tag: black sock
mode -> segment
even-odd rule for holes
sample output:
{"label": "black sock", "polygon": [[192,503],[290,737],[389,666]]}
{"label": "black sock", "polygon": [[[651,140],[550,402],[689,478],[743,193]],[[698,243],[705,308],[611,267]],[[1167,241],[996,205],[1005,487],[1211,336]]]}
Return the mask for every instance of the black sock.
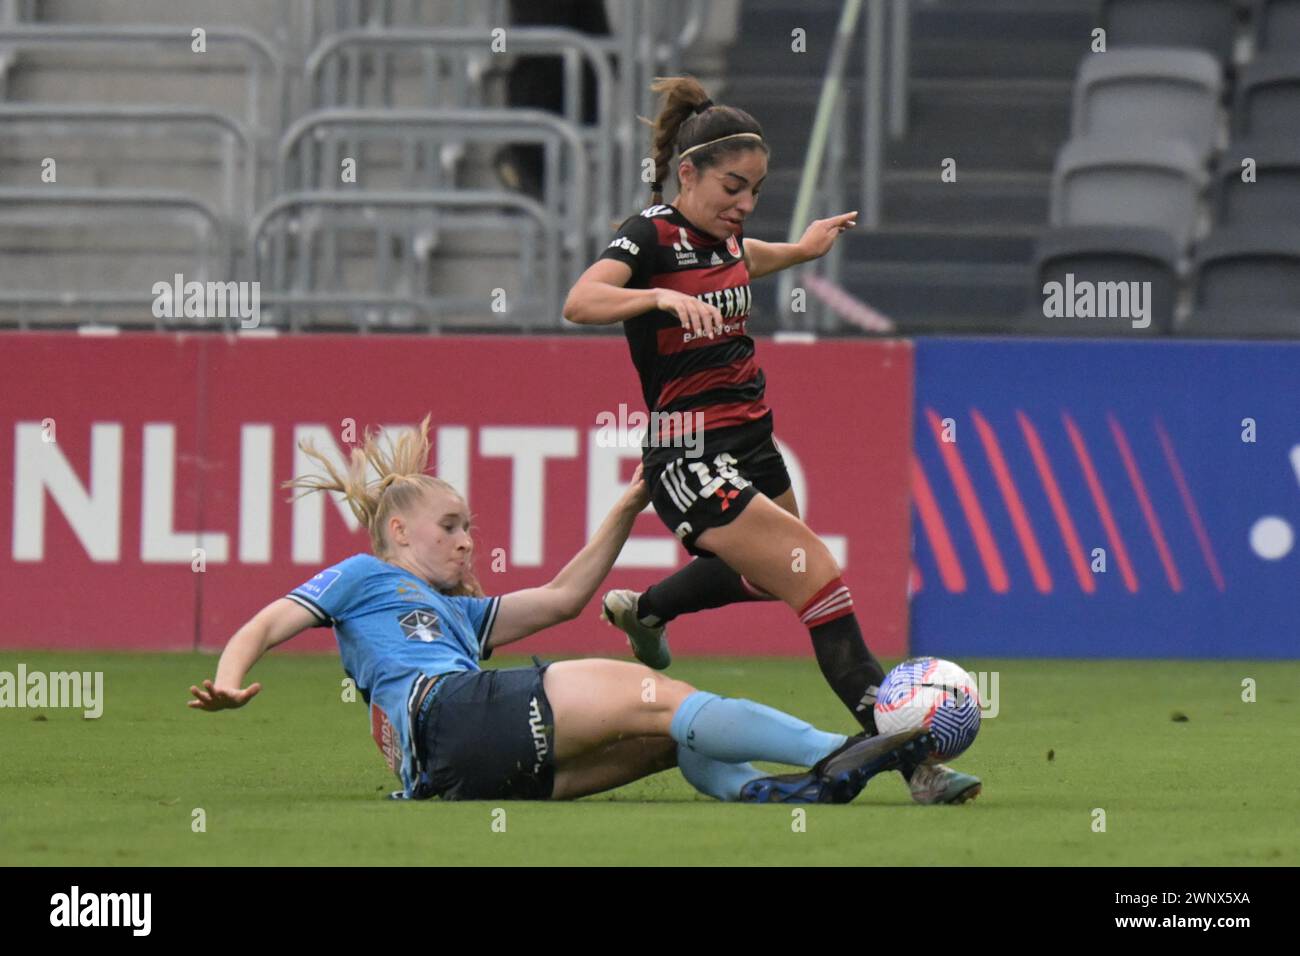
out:
{"label": "black sock", "polygon": [[755,600],[771,600],[770,596],[760,597],[748,588],[740,575],[718,557],[698,557],[668,577],[647,589],[639,598],[636,615],[641,619],[652,617],[659,623],[665,623],[682,614]]}
{"label": "black sock", "polygon": [[837,578],[820,590],[801,610],[800,619],[809,629],[817,661],[827,683],[868,733],[877,734],[873,705],[886,672],[866,646],[852,608],[851,594],[841,578]]}

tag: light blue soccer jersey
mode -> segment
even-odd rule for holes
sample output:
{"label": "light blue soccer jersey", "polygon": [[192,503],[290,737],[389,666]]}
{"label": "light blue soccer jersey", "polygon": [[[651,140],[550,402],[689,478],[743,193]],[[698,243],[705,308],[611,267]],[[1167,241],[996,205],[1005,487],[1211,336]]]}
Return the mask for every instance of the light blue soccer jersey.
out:
{"label": "light blue soccer jersey", "polygon": [[319,573],[285,596],[314,614],[319,626],[333,626],[346,674],[353,679],[370,709],[372,733],[390,767],[402,781],[404,797],[414,797],[418,783],[409,716],[411,697],[418,678],[451,672],[481,670],[479,662],[490,657],[491,649],[486,646],[501,598],[448,597],[406,570],[361,552]]}

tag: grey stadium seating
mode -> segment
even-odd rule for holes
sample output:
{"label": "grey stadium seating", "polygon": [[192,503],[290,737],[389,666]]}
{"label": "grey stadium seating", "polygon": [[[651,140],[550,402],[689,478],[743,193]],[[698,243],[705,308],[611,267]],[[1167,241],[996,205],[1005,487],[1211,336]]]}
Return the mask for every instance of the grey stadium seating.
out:
{"label": "grey stadium seating", "polygon": [[1256,48],[1260,51],[1279,52],[1300,49],[1300,0],[1254,0],[1252,7]]}
{"label": "grey stadium seating", "polygon": [[1087,225],[1122,225],[1159,227],[1169,233],[1181,249],[1189,246],[1198,223],[1200,194],[1209,180],[1199,156],[1191,146],[1178,140],[1152,140],[1139,136],[1128,139],[1122,137],[1070,140],[1059,153],[1053,176],[1051,225],[1056,226]]}
{"label": "grey stadium seating", "polygon": [[1223,87],[1222,66],[1214,57],[1200,50],[1137,47],[1084,56],[1075,85],[1073,136],[1080,139],[1092,136],[1144,134],[1154,138],[1183,139],[1207,157],[1216,144],[1219,125],[1219,110]]}
{"label": "grey stadium seating", "polygon": [[1249,335],[1294,335],[1300,332],[1300,226],[1271,224],[1266,226],[1240,226],[1217,231],[1200,244],[1195,256],[1195,307],[1183,331],[1194,334]]}
{"label": "grey stadium seating", "polygon": [[1136,46],[1153,47],[1189,47],[1204,50],[1225,62],[1231,60],[1235,38],[1236,8],[1231,0],[1103,0],[1100,21],[1107,32],[1108,47]]}
{"label": "grey stadium seating", "polygon": [[[1300,139],[1279,137],[1260,140],[1245,140],[1236,142],[1221,156],[1214,175],[1213,219],[1216,225],[1230,226],[1243,224],[1275,222],[1300,223]],[[1255,182],[1243,182],[1243,161],[1248,158],[1255,161]]]}
{"label": "grey stadium seating", "polygon": [[1282,134],[1294,136],[1300,128],[1300,52],[1270,54],[1259,57],[1243,69],[1237,88],[1235,110],[1235,123],[1238,136],[1257,137]]}
{"label": "grey stadium seating", "polygon": [[[1052,229],[1040,236],[1035,253],[1035,283],[1029,308],[1021,315],[1014,331],[1079,335],[1156,335],[1168,333],[1172,326],[1178,289],[1177,265],[1180,253],[1171,237],[1163,231],[1139,227],[1092,226]],[[1122,316],[1106,318],[1048,318],[1043,313],[1044,285],[1050,282],[1066,283],[1067,274],[1073,274],[1075,283],[1151,282],[1151,326],[1146,329],[1133,329],[1131,318]]]}

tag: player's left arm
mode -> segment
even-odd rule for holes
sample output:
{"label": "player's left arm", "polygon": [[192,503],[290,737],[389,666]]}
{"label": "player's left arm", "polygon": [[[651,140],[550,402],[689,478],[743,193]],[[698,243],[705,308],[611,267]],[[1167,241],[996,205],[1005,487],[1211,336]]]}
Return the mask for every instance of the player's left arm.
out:
{"label": "player's left arm", "polygon": [[749,238],[743,239],[743,255],[751,280],[825,255],[832,247],[836,238],[843,232],[856,226],[857,210],[826,219],[814,221],[807,229],[798,243],[771,243]]}
{"label": "player's left arm", "polygon": [[649,502],[649,494],[639,465],[628,487],[587,544],[549,583],[541,587],[520,590],[502,596],[487,644],[490,649],[515,641],[551,626],[576,618],[591,599],[611,569],[637,518]]}

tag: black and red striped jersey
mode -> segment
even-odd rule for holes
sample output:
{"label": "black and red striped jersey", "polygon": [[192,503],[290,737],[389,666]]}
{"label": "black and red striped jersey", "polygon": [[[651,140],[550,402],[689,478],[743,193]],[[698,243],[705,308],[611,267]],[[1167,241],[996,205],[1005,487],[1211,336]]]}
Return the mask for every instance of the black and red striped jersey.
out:
{"label": "black and red striped jersey", "polygon": [[632,269],[627,288],[667,288],[691,295],[718,308],[725,322],[723,330],[713,338],[693,335],[672,312],[655,309],[622,322],[649,412],[701,412],[703,429],[742,425],[764,417],[770,411],[764,400],[766,378],[754,359],[755,345],[746,330],[752,299],[742,249],[743,233],[721,241],[693,226],[673,205],[654,205],[627,219],[599,258],[620,260]]}

